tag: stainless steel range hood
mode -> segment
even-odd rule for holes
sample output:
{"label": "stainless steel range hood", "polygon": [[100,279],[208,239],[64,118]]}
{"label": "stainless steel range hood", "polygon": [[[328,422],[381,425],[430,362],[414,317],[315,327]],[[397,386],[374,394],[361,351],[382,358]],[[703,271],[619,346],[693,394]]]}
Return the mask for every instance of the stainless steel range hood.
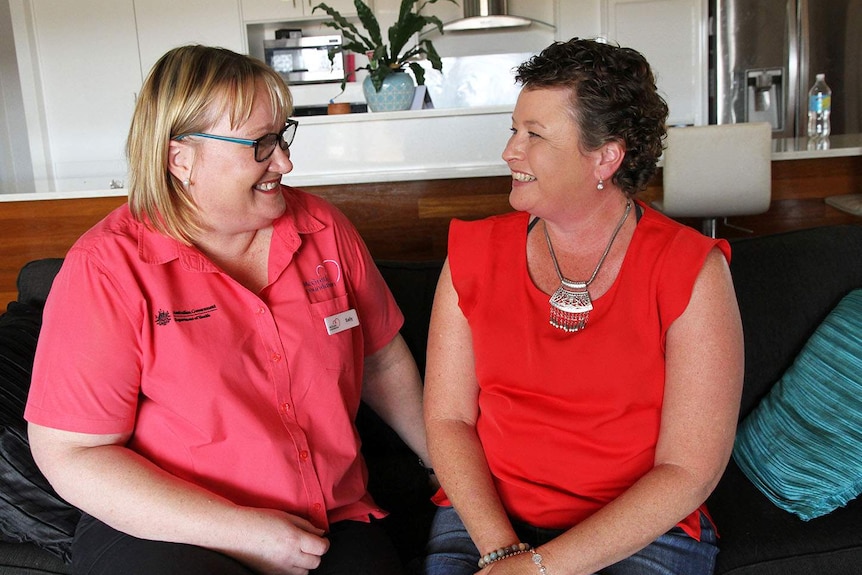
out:
{"label": "stainless steel range hood", "polygon": [[455,31],[465,31],[494,30],[504,28],[513,28],[530,26],[532,21],[526,18],[508,15],[507,0],[462,0],[463,6],[464,18],[452,21],[444,25],[444,31],[448,32]]}

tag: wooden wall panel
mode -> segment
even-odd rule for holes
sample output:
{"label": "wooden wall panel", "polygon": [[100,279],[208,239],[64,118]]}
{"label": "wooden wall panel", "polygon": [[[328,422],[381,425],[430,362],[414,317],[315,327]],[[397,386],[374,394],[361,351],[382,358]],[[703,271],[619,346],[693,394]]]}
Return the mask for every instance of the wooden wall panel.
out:
{"label": "wooden wall panel", "polygon": [[361,185],[306,187],[305,190],[323,197],[339,207],[354,223],[376,258],[419,261],[445,257],[449,221],[454,218],[475,219],[512,210],[508,203],[511,179],[507,177],[449,179]]}
{"label": "wooden wall panel", "polygon": [[113,209],[126,201],[125,197],[0,202],[0,312],[5,311],[6,303],[17,298],[16,280],[19,270],[25,263],[34,259],[50,257],[63,257],[76,239]]}

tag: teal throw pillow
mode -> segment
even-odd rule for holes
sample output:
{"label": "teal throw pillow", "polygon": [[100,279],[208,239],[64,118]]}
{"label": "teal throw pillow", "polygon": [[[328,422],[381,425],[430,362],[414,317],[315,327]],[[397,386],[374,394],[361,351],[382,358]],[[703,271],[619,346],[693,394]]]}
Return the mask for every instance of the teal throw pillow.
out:
{"label": "teal throw pillow", "polygon": [[791,366],[751,414],[743,421],[737,434],[733,457],[750,481],[778,506],[807,520],[824,515],[852,500],[862,492],[862,289],[857,289],[844,297],[813,334]]}

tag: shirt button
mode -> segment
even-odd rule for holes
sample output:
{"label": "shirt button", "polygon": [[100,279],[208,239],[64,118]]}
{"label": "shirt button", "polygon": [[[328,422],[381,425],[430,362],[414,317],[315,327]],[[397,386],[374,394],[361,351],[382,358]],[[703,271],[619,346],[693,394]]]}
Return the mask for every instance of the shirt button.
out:
{"label": "shirt button", "polygon": [[281,355],[277,353],[272,353],[272,354],[271,358],[273,362],[277,362],[280,361],[281,357]]}
{"label": "shirt button", "polygon": [[261,315],[265,314],[266,310],[265,307],[261,306],[257,309],[257,313]]}
{"label": "shirt button", "polygon": [[308,451],[304,450],[302,450],[299,454],[300,459],[304,461],[308,459],[309,455]]}
{"label": "shirt button", "polygon": [[318,512],[320,511],[321,507],[322,507],[320,503],[314,503],[312,506],[313,511]]}
{"label": "shirt button", "polygon": [[281,411],[286,414],[287,413],[290,411],[290,404],[287,402],[285,402],[281,404]]}

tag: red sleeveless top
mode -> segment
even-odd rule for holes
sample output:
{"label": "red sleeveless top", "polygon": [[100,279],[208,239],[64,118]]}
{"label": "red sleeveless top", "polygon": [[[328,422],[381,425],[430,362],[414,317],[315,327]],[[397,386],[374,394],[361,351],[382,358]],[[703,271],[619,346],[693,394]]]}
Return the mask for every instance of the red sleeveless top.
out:
{"label": "red sleeveless top", "polygon": [[[660,424],[665,374],[665,341],[668,328],[687,307],[695,281],[711,248],[718,246],[730,260],[728,242],[707,237],[639,203],[643,212],[616,280],[608,292],[596,300],[585,330],[569,334],[549,325],[549,296],[534,286],[526,266],[527,213],[518,212],[473,222],[453,221],[449,233],[449,259],[453,283],[472,332],[476,369],[480,390],[477,429],[502,501],[511,516],[530,525],[555,529],[568,529],[612,501],[652,468]],[[706,510],[703,506],[679,524],[691,537],[700,538],[699,513]]]}

